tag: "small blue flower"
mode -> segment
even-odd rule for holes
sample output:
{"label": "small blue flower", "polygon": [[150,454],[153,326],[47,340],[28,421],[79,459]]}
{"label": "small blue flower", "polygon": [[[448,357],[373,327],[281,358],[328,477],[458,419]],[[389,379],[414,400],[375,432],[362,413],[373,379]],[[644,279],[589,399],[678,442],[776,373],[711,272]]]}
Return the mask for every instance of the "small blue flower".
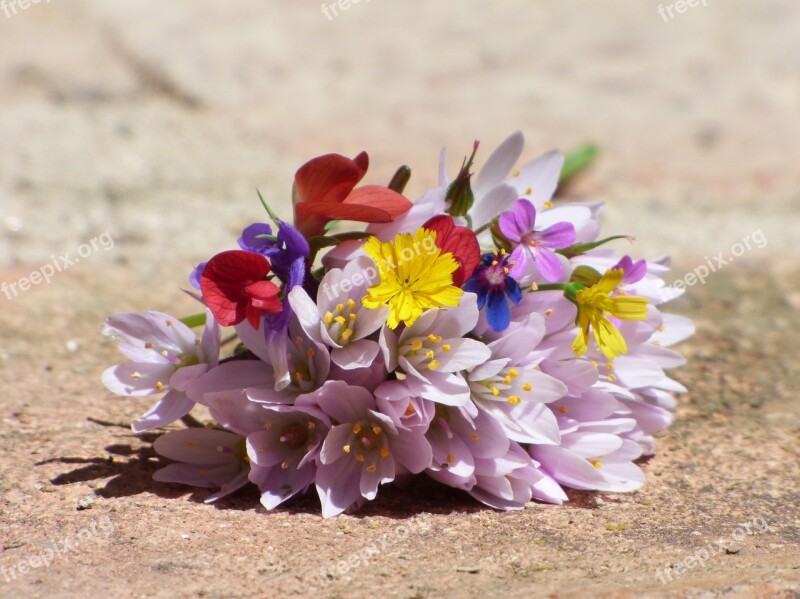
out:
{"label": "small blue flower", "polygon": [[478,296],[478,309],[486,308],[486,314],[488,323],[492,329],[499,332],[504,330],[509,326],[511,317],[508,301],[518,305],[522,297],[522,292],[516,280],[508,274],[513,265],[509,263],[509,255],[495,253],[483,255],[482,262],[472,276],[462,288],[466,291],[474,293]]}

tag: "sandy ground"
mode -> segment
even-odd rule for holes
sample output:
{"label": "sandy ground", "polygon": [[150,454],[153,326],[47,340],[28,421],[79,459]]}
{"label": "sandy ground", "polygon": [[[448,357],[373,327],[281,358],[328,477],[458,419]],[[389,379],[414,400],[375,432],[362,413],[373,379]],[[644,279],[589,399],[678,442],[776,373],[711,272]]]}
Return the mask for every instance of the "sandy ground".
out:
{"label": "sandy ground", "polygon": [[[56,0],[20,7],[0,7],[0,282],[12,283],[96,239],[96,248],[46,283],[0,301],[0,597],[263,597],[581,597],[585,596],[796,597],[800,594],[800,407],[797,399],[800,314],[800,256],[796,244],[800,205],[800,9],[790,0],[707,2],[665,21],[653,1],[567,2],[372,0],[326,19],[319,2],[175,0]],[[528,134],[528,156],[589,141],[602,145],[602,160],[570,189],[572,196],[606,198],[605,230],[637,234],[637,255],[674,254],[676,279],[720,253],[729,263],[673,306],[696,319],[699,334],[681,347],[691,362],[676,375],[691,391],[680,400],[676,425],[659,437],[659,453],[644,465],[649,479],[641,491],[628,495],[573,493],[569,507],[533,505],[521,512],[496,513],[455,492],[428,484],[387,491],[357,515],[322,521],[314,496],[267,514],[253,493],[242,493],[213,507],[202,504],[205,493],[150,480],[158,464],[147,435],[134,436],[127,425],[149,402],[111,397],[98,382],[100,372],[116,359],[115,348],[97,333],[106,313],[155,308],[181,314],[194,308],[179,290],[192,264],[231,244],[241,227],[260,217],[256,186],[285,214],[294,169],[319,153],[371,151],[371,182],[385,182],[402,161],[412,165],[411,195],[434,181],[439,148],[447,144],[454,164],[477,136],[488,149],[518,127]],[[663,570],[705,550],[710,557],[667,579]],[[737,241],[765,238],[735,258]]]}

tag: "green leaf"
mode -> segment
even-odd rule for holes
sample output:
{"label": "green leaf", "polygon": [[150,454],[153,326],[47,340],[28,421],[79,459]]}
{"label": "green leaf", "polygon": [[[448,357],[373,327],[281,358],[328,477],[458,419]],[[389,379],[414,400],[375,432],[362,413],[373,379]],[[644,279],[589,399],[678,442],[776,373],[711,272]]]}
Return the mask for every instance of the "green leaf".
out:
{"label": "green leaf", "polygon": [[599,154],[599,148],[593,144],[587,144],[572,151],[566,155],[565,160],[560,176],[559,185],[565,185],[580,173],[588,169],[595,161]]}

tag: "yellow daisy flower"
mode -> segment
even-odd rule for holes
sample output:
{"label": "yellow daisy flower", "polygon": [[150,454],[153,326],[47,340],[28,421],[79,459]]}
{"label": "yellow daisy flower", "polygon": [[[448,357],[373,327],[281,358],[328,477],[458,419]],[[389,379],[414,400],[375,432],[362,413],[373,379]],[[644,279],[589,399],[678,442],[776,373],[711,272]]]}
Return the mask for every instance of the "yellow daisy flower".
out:
{"label": "yellow daisy flower", "polygon": [[420,229],[413,235],[405,233],[397,234],[393,241],[383,242],[374,237],[368,238],[363,250],[377,263],[381,281],[368,289],[367,294],[362,300],[363,307],[374,309],[388,304],[390,311],[387,323],[393,330],[402,322],[410,327],[428,308],[455,307],[459,305],[463,292],[460,288],[454,286],[452,276],[459,265],[450,253],[441,254],[441,249],[435,244],[436,232]]}
{"label": "yellow daisy flower", "polygon": [[647,315],[647,299],[643,297],[622,295],[610,296],[620,284],[624,275],[623,269],[614,269],[606,272],[594,285],[578,290],[575,295],[578,312],[577,324],[581,329],[571,347],[577,356],[583,355],[588,348],[590,326],[597,344],[604,355],[610,360],[628,352],[626,341],[620,332],[605,316],[607,314],[623,320],[644,320]]}

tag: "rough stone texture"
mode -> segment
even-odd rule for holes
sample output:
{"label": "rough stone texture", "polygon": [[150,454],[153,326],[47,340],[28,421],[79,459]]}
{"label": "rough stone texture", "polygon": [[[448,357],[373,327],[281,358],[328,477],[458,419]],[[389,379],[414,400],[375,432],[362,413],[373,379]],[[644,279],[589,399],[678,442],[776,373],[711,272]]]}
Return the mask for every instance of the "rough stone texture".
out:
{"label": "rough stone texture", "polygon": [[[800,284],[796,245],[800,192],[800,12],[791,0],[708,2],[664,23],[654,2],[571,2],[373,0],[327,20],[317,2],[176,0],[52,1],[0,17],[0,281],[10,283],[107,231],[115,241],[113,250],[98,249],[52,280],[11,299],[0,294],[0,557],[0,596],[317,596],[321,597],[572,596],[793,597],[800,593],[800,408],[796,398]],[[698,335],[682,347],[691,362],[676,375],[692,391],[680,400],[675,427],[659,437],[659,454],[644,465],[649,481],[632,495],[573,493],[569,507],[533,505],[521,512],[497,514],[456,493],[427,484],[387,491],[357,515],[322,521],[313,495],[267,515],[252,492],[211,507],[202,503],[204,493],[151,481],[157,463],[147,435],[135,437],[126,426],[149,402],[110,397],[97,381],[101,370],[116,358],[114,347],[97,334],[106,313],[159,308],[181,314],[194,308],[178,289],[192,264],[231,244],[238,230],[260,214],[256,186],[286,215],[293,170],[306,159],[322,152],[371,150],[373,182],[385,182],[403,160],[413,167],[412,194],[434,181],[439,148],[446,143],[454,164],[478,136],[488,149],[517,127],[528,133],[528,156],[593,140],[603,147],[602,161],[569,192],[608,200],[606,230],[637,234],[637,255],[674,254],[677,278],[759,230],[769,242],[745,252],[673,306],[697,319]],[[9,582],[7,569],[94,524],[91,540]],[[662,585],[656,574],[722,537],[726,546],[704,563]],[[733,539],[739,522],[768,522],[769,532]],[[337,564],[376,545],[378,553],[344,571]]]}

